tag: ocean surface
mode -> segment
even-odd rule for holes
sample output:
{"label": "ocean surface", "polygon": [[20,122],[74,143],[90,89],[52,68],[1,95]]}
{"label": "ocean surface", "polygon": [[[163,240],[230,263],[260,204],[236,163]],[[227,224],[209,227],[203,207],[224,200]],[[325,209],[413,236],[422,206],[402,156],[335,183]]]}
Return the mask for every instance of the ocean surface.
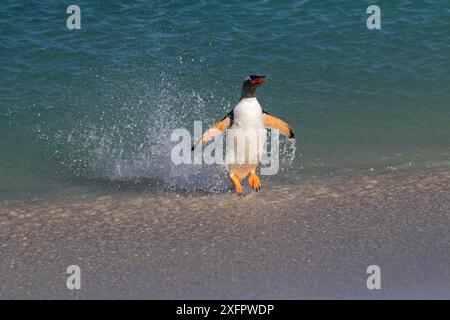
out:
{"label": "ocean surface", "polygon": [[[450,167],[450,1],[251,1],[76,1],[81,10],[81,30],[68,30],[66,24],[68,3],[48,0],[22,2],[3,0],[0,4],[0,199],[34,199],[53,193],[83,192],[93,186],[111,188],[141,184],[152,190],[202,190],[223,192],[230,186],[224,170],[218,167],[190,166],[176,169],[170,160],[170,151],[175,144],[169,137],[177,127],[193,131],[194,121],[202,120],[205,129],[232,109],[239,99],[242,81],[248,74],[264,74],[269,82],[258,90],[258,98],[264,109],[286,120],[293,128],[297,138],[295,153],[283,139],[281,169],[278,175],[264,178],[262,185],[301,181],[304,175],[331,175],[350,172],[374,174],[385,171]],[[368,30],[366,8],[375,2],[381,7],[381,30]]]}

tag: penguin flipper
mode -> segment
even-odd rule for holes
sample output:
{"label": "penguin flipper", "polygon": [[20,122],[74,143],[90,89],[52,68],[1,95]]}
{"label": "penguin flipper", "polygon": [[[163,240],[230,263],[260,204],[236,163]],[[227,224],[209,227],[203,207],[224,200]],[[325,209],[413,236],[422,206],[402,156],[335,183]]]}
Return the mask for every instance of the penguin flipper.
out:
{"label": "penguin flipper", "polygon": [[287,123],[280,119],[270,114],[265,111],[263,111],[263,116],[264,126],[267,128],[275,129],[279,130],[282,134],[289,138],[289,139],[294,138],[294,134],[292,129]]}
{"label": "penguin flipper", "polygon": [[214,137],[225,131],[227,129],[231,127],[233,120],[233,113],[231,112],[228,114],[223,118],[217,122],[210,128],[205,132],[196,144],[192,145],[191,151],[192,150],[193,150],[199,145],[201,145],[205,143]]}

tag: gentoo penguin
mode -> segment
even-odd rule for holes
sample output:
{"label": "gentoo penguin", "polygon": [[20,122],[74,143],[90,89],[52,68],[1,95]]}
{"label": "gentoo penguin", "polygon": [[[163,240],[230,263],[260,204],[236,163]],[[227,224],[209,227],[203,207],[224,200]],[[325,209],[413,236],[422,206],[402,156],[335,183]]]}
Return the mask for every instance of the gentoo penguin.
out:
{"label": "gentoo penguin", "polygon": [[[230,158],[236,159],[234,144],[230,149],[230,141],[227,141],[227,161],[230,178],[234,184],[236,190],[240,195],[242,192],[242,186],[241,181],[248,176],[249,178],[249,184],[255,191],[259,191],[261,187],[261,182],[255,171],[260,161],[259,156],[256,161],[248,159],[248,145],[254,143],[259,153],[266,139],[266,128],[277,129],[284,135],[289,138],[294,138],[294,134],[291,127],[282,120],[264,111],[261,107],[256,97],[256,89],[267,81],[265,76],[250,75],[243,81],[241,99],[232,111],[206,131],[195,145],[192,146],[192,151],[197,146],[205,143],[214,137],[228,129],[233,132],[239,132],[232,137],[242,138],[245,142],[245,149],[239,149],[236,151],[246,154],[242,157],[243,161],[229,161]],[[257,134],[249,135],[244,134],[251,131]]]}

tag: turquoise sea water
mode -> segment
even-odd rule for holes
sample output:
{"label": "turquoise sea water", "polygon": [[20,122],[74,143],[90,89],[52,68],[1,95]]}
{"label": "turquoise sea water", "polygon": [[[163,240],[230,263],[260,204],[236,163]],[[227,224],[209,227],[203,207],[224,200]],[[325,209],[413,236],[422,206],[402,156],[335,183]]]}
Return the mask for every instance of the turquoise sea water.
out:
{"label": "turquoise sea water", "polygon": [[[102,179],[128,180],[141,178],[170,184],[172,171],[170,134],[176,128],[185,127],[192,131],[194,120],[203,120],[206,127],[222,117],[238,102],[242,80],[249,74],[265,74],[269,81],[257,94],[264,109],[281,117],[291,124],[298,137],[296,156],[292,163],[283,162],[283,173],[268,182],[275,183],[285,176],[297,177],[310,172],[317,174],[350,170],[374,172],[388,170],[450,166],[450,1],[440,1],[185,1],[76,1],[81,9],[81,30],[67,30],[66,23],[68,3],[48,0],[20,2],[5,0],[0,3],[0,198],[58,183],[77,183]],[[206,174],[200,175],[193,171],[185,172],[184,180],[192,178],[195,187],[208,188],[225,177],[219,174],[212,179]],[[366,9],[371,3],[381,6],[381,30],[368,30]]]}

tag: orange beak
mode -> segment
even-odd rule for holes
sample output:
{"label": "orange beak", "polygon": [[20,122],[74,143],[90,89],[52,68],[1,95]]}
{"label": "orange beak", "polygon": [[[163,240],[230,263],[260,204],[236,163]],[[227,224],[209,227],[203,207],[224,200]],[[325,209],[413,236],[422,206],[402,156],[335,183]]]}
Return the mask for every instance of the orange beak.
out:
{"label": "orange beak", "polygon": [[266,78],[265,76],[261,76],[261,77],[256,78],[251,81],[253,85],[260,85],[265,83],[268,81],[264,78]]}

